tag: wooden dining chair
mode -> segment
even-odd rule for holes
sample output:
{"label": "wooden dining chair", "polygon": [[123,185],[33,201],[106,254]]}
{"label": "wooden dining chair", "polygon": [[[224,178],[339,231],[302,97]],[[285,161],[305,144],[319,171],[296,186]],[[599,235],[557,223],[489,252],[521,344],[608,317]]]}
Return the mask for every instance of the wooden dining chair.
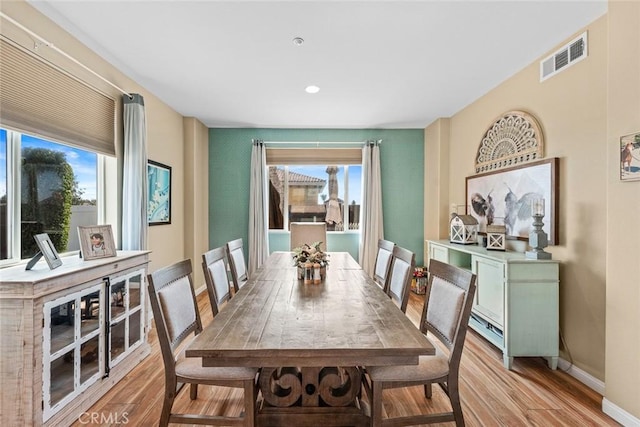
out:
{"label": "wooden dining chair", "polygon": [[292,222],[290,225],[290,251],[305,244],[311,245],[316,242],[321,242],[320,248],[324,253],[327,249],[326,239],[327,240],[326,222]]}
{"label": "wooden dining chair", "polygon": [[[393,366],[375,366],[367,367],[367,378],[365,388],[371,399],[372,426],[399,426],[438,423],[454,421],[457,426],[465,426],[459,393],[459,368],[476,286],[476,276],[469,271],[431,259],[429,267],[429,275],[420,327],[423,334],[436,337],[446,349],[447,354],[437,347],[435,356],[419,356],[419,365]],[[383,418],[382,409],[382,393],[384,389],[424,385],[425,398],[430,399],[432,395],[432,383],[438,383],[449,398],[452,408],[451,412],[388,418]]]}
{"label": "wooden dining chair", "polygon": [[[159,425],[164,427],[170,423],[253,426],[255,421],[257,393],[256,377],[258,369],[239,367],[202,367],[202,360],[198,358],[186,358],[179,348],[184,341],[192,335],[198,335],[202,330],[201,321],[192,284],[192,262],[188,259],[155,271],[147,276],[149,295],[165,370],[165,395]],[[244,392],[244,412],[238,417],[219,415],[180,414],[171,412],[174,401],[182,386],[190,383],[190,398],[196,400],[198,384],[243,388]]]}
{"label": "wooden dining chair", "polygon": [[245,261],[243,247],[243,240],[240,238],[227,242],[225,246],[226,248],[226,252],[230,268],[234,290],[236,292],[245,285],[248,280],[247,266]]}
{"label": "wooden dining chair", "polygon": [[415,253],[399,246],[395,246],[392,253],[392,262],[386,287],[386,292],[390,297],[403,312],[406,312],[407,303],[408,303],[411,282],[415,268]]}
{"label": "wooden dining chair", "polygon": [[202,254],[202,266],[204,274],[207,291],[214,318],[218,313],[222,304],[231,298],[231,291],[227,273],[226,251],[224,246],[210,250]]}
{"label": "wooden dining chair", "polygon": [[379,239],[378,244],[378,249],[374,266],[374,280],[386,293],[388,283],[387,281],[391,267],[393,256],[393,251],[396,243],[383,239]]}

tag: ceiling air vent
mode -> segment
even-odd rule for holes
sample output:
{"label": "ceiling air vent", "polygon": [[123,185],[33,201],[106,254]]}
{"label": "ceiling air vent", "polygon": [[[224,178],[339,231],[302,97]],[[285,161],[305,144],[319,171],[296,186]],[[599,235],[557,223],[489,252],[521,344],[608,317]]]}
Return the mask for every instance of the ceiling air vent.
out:
{"label": "ceiling air vent", "polygon": [[585,58],[587,55],[587,33],[585,32],[578,37],[549,56],[540,62],[540,80],[541,82]]}

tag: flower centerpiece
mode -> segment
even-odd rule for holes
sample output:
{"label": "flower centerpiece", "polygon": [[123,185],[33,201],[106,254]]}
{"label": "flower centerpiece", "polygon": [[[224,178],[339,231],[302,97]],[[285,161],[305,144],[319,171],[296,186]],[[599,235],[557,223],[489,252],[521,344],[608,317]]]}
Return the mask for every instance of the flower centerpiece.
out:
{"label": "flower centerpiece", "polygon": [[298,270],[298,278],[302,280],[304,273],[304,268],[306,263],[316,264],[320,264],[321,276],[323,279],[329,262],[329,254],[322,251],[320,247],[323,242],[318,241],[311,244],[305,244],[299,247],[293,249],[293,258]]}
{"label": "flower centerpiece", "polygon": [[411,287],[414,292],[418,294],[426,294],[427,276],[427,272],[425,267],[415,267],[413,274],[413,278],[412,282]]}

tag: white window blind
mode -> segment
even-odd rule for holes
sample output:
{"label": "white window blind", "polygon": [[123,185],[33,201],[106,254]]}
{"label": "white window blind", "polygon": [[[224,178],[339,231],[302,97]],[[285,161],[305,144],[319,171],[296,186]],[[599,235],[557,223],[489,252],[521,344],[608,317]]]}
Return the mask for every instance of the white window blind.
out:
{"label": "white window blind", "polygon": [[266,161],[267,165],[322,165],[341,164],[345,165],[352,164],[362,164],[362,148],[276,148],[268,147],[266,151]]}
{"label": "white window blind", "polygon": [[0,120],[3,125],[75,145],[102,154],[115,155],[116,104],[115,100],[3,37],[0,41]]}

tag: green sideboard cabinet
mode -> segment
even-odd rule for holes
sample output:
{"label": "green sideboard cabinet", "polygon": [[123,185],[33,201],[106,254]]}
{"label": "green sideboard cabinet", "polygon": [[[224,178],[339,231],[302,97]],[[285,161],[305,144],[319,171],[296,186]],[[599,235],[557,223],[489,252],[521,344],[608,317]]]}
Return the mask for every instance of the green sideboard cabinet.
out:
{"label": "green sideboard cabinet", "polygon": [[511,369],[514,357],[544,356],[552,370],[557,368],[559,352],[559,262],[552,260],[534,260],[525,258],[523,253],[507,251],[491,251],[481,246],[453,244],[446,240],[428,240],[428,259],[434,259],[469,270],[477,275],[477,288],[469,326],[501,350],[505,367]]}

